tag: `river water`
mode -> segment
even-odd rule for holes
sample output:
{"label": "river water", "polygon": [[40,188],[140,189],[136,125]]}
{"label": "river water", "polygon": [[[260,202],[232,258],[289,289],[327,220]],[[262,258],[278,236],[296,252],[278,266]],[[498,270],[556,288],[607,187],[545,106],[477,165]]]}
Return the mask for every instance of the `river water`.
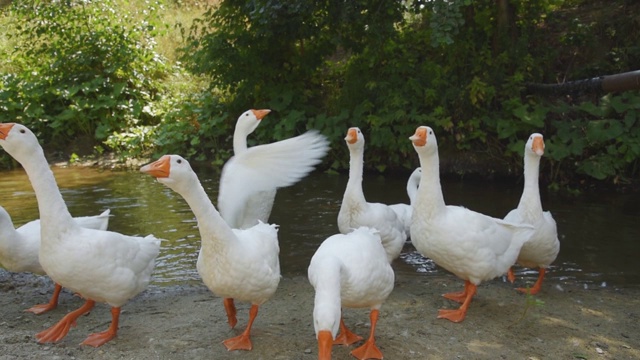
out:
{"label": "river water", "polygon": [[[200,240],[195,218],[182,198],[148,175],[133,171],[115,171],[76,167],[66,168],[55,167],[54,173],[72,215],[76,216],[95,215],[107,209],[112,210],[109,229],[131,235],[153,234],[164,239],[154,275],[153,283],[158,286],[201,282],[195,268]],[[592,193],[570,196],[542,191],[543,208],[552,213],[557,223],[561,245],[560,254],[547,276],[560,282],[579,283],[589,286],[636,286],[640,285],[640,202],[640,194]],[[279,225],[280,259],[282,275],[303,275],[315,250],[324,239],[338,231],[336,221],[344,189],[348,178],[346,174],[334,175],[316,172],[292,187],[279,190],[270,221]],[[442,181],[446,204],[459,205],[496,217],[502,217],[518,203],[523,183],[455,181]],[[37,203],[28,179],[22,170],[0,172],[0,203],[11,215],[16,227],[38,217]],[[386,176],[365,173],[363,187],[368,201],[390,203],[409,202],[405,190],[407,176]],[[410,276],[428,276],[445,272],[417,254],[411,244],[406,245],[402,257],[393,263],[395,271]],[[216,204],[219,173],[210,169],[201,168],[196,170],[204,187],[212,201]],[[515,273],[531,281],[535,280],[538,273],[519,268]]]}

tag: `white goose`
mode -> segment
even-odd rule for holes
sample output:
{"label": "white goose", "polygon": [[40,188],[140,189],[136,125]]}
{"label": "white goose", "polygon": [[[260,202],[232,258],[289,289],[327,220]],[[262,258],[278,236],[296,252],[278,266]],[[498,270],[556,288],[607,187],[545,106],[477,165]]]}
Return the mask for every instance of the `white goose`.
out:
{"label": "white goose", "polygon": [[148,286],[159,250],[160,241],[151,235],[144,238],[124,235],[114,232],[82,228],[72,218],[58,188],[53,174],[48,165],[42,149],[35,135],[24,125],[13,123],[1,123],[0,128],[0,146],[23,166],[35,191],[40,214],[42,236],[39,254],[40,264],[53,281],[85,298],[86,302],[82,307],[68,314],[50,328],[37,334],[38,343],[59,342],[75,324],[78,318],[92,309],[96,302],[105,302],[111,306],[112,321],[108,330],[90,335],[82,344],[98,347],[116,337],[121,306]]}
{"label": "white goose", "polygon": [[[315,289],[315,298],[313,316],[316,335],[319,347],[319,360],[331,360],[331,348],[333,344],[342,344],[349,345],[362,339],[347,329],[344,323],[341,311],[341,307],[356,308],[367,307],[371,309],[370,315],[371,327],[369,339],[362,345],[350,353],[358,359],[382,359],[382,354],[376,345],[374,336],[380,307],[394,288],[394,273],[387,259],[387,254],[381,244],[381,239],[376,229],[361,227],[347,234],[337,234],[326,239],[317,250],[311,260],[308,270],[308,279]],[[337,335],[339,329],[341,334]]]}
{"label": "white goose", "polygon": [[[33,220],[15,229],[12,220],[8,212],[4,208],[0,206],[0,264],[9,271],[14,272],[29,272],[41,275],[45,275],[45,271],[40,264],[38,257],[41,240],[41,233],[40,220]],[[104,230],[108,227],[110,209],[96,216],[75,217],[74,221],[81,227]],[[59,284],[55,283],[54,291],[49,303],[45,304],[36,305],[26,310],[35,314],[40,314],[53,309],[57,307],[59,295],[62,288]]]}
{"label": "white goose", "polygon": [[[544,143],[543,136],[536,132],[529,137],[524,150],[524,189],[518,207],[508,213],[504,220],[509,222],[531,224],[535,229],[535,233],[527,243],[523,246],[516,262],[525,267],[539,267],[538,279],[532,288],[517,288],[518,291],[536,294],[540,291],[546,269],[556,258],[559,252],[560,244],[558,239],[556,223],[550,212],[543,212],[538,183],[540,159],[544,152]],[[515,277],[511,268],[508,274],[509,280],[513,282]]]}
{"label": "white goose", "polygon": [[411,174],[407,182],[406,188],[407,194],[409,198],[409,204],[401,203],[389,205],[392,210],[396,213],[397,217],[401,220],[404,225],[404,229],[407,239],[411,238],[410,237],[410,231],[412,212],[412,206],[414,202],[421,177],[421,168],[417,167]]}
{"label": "white goose", "polygon": [[362,188],[363,164],[365,139],[359,128],[353,127],[349,128],[345,138],[350,154],[350,160],[349,179],[343,197],[337,220],[339,230],[342,234],[346,234],[359,227],[364,226],[376,228],[379,232],[390,263],[399,256],[407,237],[404,230],[404,225],[393,210],[387,205],[379,203],[367,203]]}
{"label": "white goose", "polygon": [[[319,163],[328,150],[328,142],[324,136],[315,131],[310,131],[296,137],[272,143],[255,146],[267,156],[271,154],[280,158],[284,161],[289,161],[288,167],[298,167],[299,171],[304,172],[300,179],[310,172],[315,165]],[[261,221],[267,224],[272,209],[277,189],[271,189],[264,191],[256,192],[243,203],[239,203],[233,198],[234,194],[228,192],[226,188],[221,187],[218,200],[218,207],[222,216],[232,228],[244,229],[252,226]],[[255,110],[251,109],[241,114],[237,121],[233,138],[234,155],[241,155],[248,150],[246,137],[255,130],[265,116],[270,113],[270,109]],[[299,156],[299,151],[305,151],[304,156]],[[270,172],[266,172],[260,176],[268,176]]]}
{"label": "white goose", "polygon": [[533,234],[532,225],[514,224],[478,213],[459,206],[449,206],[445,204],[440,183],[438,148],[435,134],[430,127],[420,126],[410,138],[419,157],[423,173],[414,207],[411,230],[413,244],[422,255],[432,259],[436,264],[446,269],[465,281],[465,287],[463,292],[444,294],[446,298],[462,303],[458,310],[440,310],[438,316],[458,323],[463,320],[469,305],[480,283],[505,274],[515,261],[522,246]]}
{"label": "white goose", "polygon": [[[197,218],[202,243],[197,263],[197,269],[205,284],[212,292],[223,298],[229,324],[232,328],[237,324],[234,299],[251,303],[250,318],[245,331],[239,336],[225,340],[224,344],[228,350],[251,350],[250,330],[258,312],[258,308],[275,293],[280,279],[279,250],[277,235],[277,227],[260,222],[251,228],[240,230],[231,228],[214,207],[187,161],[178,155],[166,155],[158,160],[139,169],[157,178],[157,180],[181,195],[187,202]],[[274,177],[260,178],[261,168],[248,167],[237,172],[241,175],[234,180],[241,189],[248,189],[248,184],[252,182],[257,183],[250,188],[262,191],[275,188],[277,184],[267,182]],[[223,172],[233,175],[236,168],[243,168],[243,160],[249,160],[253,149],[237,156],[228,161]],[[253,194],[247,191],[238,193],[238,201],[242,201]],[[284,171],[279,174],[286,176],[277,180],[282,184],[286,184],[287,177]],[[277,163],[265,161],[262,166],[279,166]]]}

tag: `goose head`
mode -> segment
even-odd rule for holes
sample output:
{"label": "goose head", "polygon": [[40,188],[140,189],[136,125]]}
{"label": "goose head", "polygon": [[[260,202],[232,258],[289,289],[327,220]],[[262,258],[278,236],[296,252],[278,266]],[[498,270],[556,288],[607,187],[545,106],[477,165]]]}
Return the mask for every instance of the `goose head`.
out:
{"label": "goose head", "polygon": [[358,127],[352,127],[348,129],[346,137],[344,139],[346,142],[349,149],[364,149],[365,140],[363,135],[361,131]]}
{"label": "goose head", "polygon": [[14,227],[11,217],[7,211],[1,206],[0,207],[0,233],[4,228],[9,228],[13,229]]}
{"label": "goose head", "polygon": [[409,181],[410,182],[414,184],[418,184],[420,181],[422,175],[422,171],[421,167],[417,167],[412,173],[410,176]]}
{"label": "goose head", "polygon": [[158,182],[162,183],[173,190],[179,193],[183,193],[194,181],[198,181],[197,177],[187,160],[178,155],[165,155],[156,161],[146,165],[139,169],[141,172],[146,173],[156,178]]}
{"label": "goose head", "polygon": [[239,117],[236,124],[236,131],[241,131],[245,136],[252,133],[258,126],[260,122],[265,116],[272,111],[268,109],[262,109],[258,110],[252,109],[246,111],[242,114]]}
{"label": "goose head", "polygon": [[436,138],[435,134],[431,128],[427,126],[419,126],[416,130],[414,134],[409,138],[418,154],[430,155],[436,152],[438,147]]}
{"label": "goose head", "polygon": [[544,153],[545,146],[542,134],[538,133],[534,133],[530,135],[530,136],[525,146],[525,155],[530,154],[534,154],[541,157]]}
{"label": "goose head", "polygon": [[42,150],[37,138],[33,132],[24,125],[16,123],[0,123],[0,146],[2,146],[8,154],[22,164],[35,154],[42,151]]}

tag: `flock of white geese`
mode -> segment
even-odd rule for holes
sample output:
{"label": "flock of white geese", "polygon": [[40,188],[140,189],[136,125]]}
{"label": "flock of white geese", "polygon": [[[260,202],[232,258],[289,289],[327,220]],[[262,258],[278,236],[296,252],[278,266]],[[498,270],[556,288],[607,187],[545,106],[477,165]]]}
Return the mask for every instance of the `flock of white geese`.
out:
{"label": "flock of white geese", "polygon": [[[439,310],[438,317],[461,322],[480,283],[506,274],[513,283],[513,264],[539,269],[539,276],[534,286],[517,290],[534,294],[540,291],[546,268],[557,258],[559,247],[555,222],[550,214],[542,209],[538,184],[539,163],[544,151],[543,135],[531,134],[524,148],[524,189],[518,206],[502,220],[458,206],[446,205],[440,185],[438,147],[435,134],[429,126],[419,126],[410,138],[421,164],[410,177],[407,186],[410,203],[389,205],[367,202],[362,187],[365,140],[360,128],[348,128],[345,140],[350,153],[349,177],[337,220],[339,233],[328,238],[319,246],[309,265],[308,277],[315,290],[313,317],[320,360],[330,360],[333,344],[353,344],[363,339],[347,328],[342,317],[342,308],[370,308],[370,336],[350,354],[359,359],[382,359],[383,355],[375,343],[375,333],[380,307],[394,288],[394,272],[390,263],[399,256],[408,237],[421,254],[465,281],[464,290],[443,295],[461,304],[457,310]],[[280,280],[278,227],[268,222],[277,188],[290,186],[311,172],[328,151],[329,145],[325,137],[314,131],[274,143],[248,147],[246,139],[270,110],[250,110],[239,116],[233,138],[234,156],[224,165],[221,175],[217,210],[212,204],[187,160],[178,155],[166,155],[140,169],[182,196],[196,216],[201,239],[197,270],[205,285],[223,300],[229,324],[233,329],[237,322],[234,300],[251,303],[248,323],[241,335],[223,341],[227,350],[252,350],[250,332],[260,306],[273,296]],[[35,193],[41,218],[15,229],[8,213],[0,207],[0,264],[11,272],[31,272],[49,276],[55,283],[54,293],[49,303],[32,307],[28,311],[38,314],[56,308],[61,287],[80,295],[86,301],[81,307],[65,315],[58,323],[35,335],[39,343],[57,342],[64,338],[80,316],[89,312],[98,301],[111,305],[112,321],[107,330],[89,335],[82,344],[98,347],[116,337],[121,306],[148,287],[162,241],[151,235],[144,237],[130,236],[107,230],[109,210],[95,217],[73,218],[67,208],[36,136],[25,126],[15,123],[0,123],[0,146],[24,167]]]}

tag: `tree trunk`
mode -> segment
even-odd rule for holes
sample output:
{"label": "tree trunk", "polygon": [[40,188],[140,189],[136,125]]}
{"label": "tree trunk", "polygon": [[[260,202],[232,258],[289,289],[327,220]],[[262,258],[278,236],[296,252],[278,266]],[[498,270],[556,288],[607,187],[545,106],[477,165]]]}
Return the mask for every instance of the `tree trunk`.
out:
{"label": "tree trunk", "polygon": [[496,0],[495,4],[497,9],[496,12],[496,30],[493,36],[493,50],[494,54],[498,54],[513,44],[517,38],[515,22],[515,11],[514,7],[509,0]]}
{"label": "tree trunk", "polygon": [[632,90],[640,90],[640,70],[611,75],[603,76],[587,79],[573,81],[560,84],[548,84],[530,83],[525,85],[524,94],[527,95],[533,94],[545,96],[554,96],[596,94],[616,92],[622,92]]}

